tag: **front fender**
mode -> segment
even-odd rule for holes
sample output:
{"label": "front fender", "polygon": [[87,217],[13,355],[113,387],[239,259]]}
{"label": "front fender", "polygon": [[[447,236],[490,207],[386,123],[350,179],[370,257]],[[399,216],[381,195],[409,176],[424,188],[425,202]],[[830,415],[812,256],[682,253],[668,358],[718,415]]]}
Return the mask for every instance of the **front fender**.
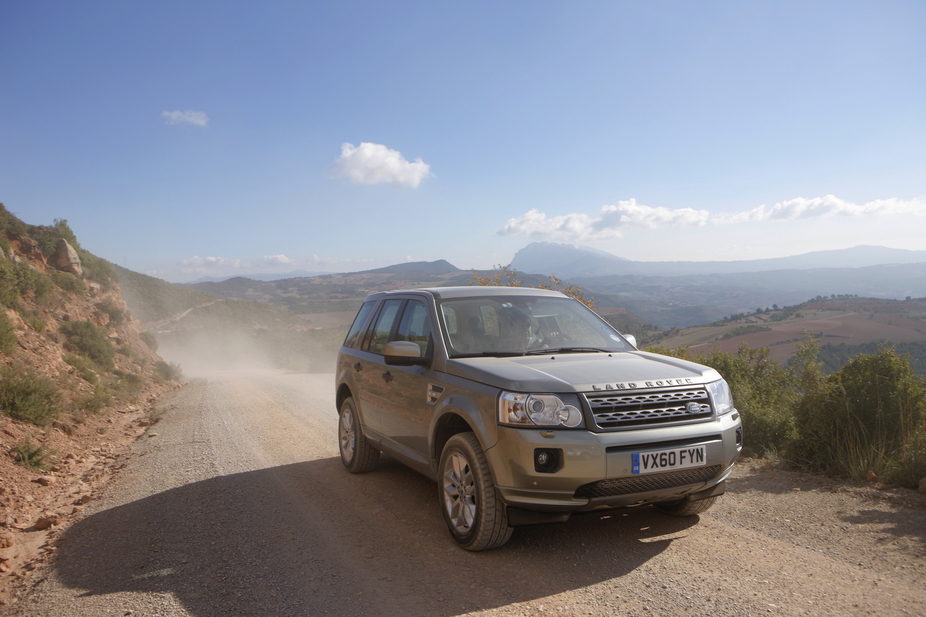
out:
{"label": "front fender", "polygon": [[444,444],[452,434],[467,431],[473,431],[484,451],[496,445],[498,438],[496,415],[496,408],[499,389],[483,384],[444,374],[438,385],[444,388],[444,392],[436,402],[429,429],[429,441],[431,445],[431,459],[436,463],[439,459]]}

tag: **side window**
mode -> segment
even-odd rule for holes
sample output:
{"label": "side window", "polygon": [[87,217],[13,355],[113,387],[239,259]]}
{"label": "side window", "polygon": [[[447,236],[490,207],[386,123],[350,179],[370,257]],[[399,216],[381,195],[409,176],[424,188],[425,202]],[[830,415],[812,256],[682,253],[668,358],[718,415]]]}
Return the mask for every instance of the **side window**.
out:
{"label": "side window", "polygon": [[427,309],[423,302],[413,300],[408,302],[401,319],[395,340],[412,342],[418,344],[421,349],[421,357],[430,357],[431,351],[430,345],[431,337]]}
{"label": "side window", "polygon": [[394,300],[387,300],[384,305],[369,334],[368,351],[379,354],[383,354],[399,310],[405,301],[400,299]]}
{"label": "side window", "polygon": [[375,305],[375,302],[368,302],[363,304],[355,318],[348,333],[343,345],[347,347],[355,348],[359,348],[359,344],[361,339],[361,328]]}

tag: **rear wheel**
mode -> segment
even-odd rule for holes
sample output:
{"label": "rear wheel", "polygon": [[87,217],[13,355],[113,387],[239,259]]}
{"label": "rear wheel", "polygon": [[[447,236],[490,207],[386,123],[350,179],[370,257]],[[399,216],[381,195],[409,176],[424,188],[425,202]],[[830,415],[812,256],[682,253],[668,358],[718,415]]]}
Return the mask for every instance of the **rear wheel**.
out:
{"label": "rear wheel", "polygon": [[449,439],[444,448],[441,456],[439,486],[442,511],[449,530],[454,539],[462,548],[472,551],[488,550],[504,545],[512,535],[512,528],[508,525],[505,506],[496,496],[494,484],[484,452],[475,435],[470,432],[455,435]]}
{"label": "rear wheel", "polygon": [[352,473],[364,473],[374,470],[378,463],[380,452],[369,443],[363,434],[362,427],[352,398],[346,398],[341,405],[339,423],[339,447],[342,463]]}
{"label": "rear wheel", "polygon": [[675,502],[657,503],[655,505],[657,509],[664,513],[675,516],[690,516],[700,514],[708,510],[714,504],[718,497],[714,496],[699,500],[691,501],[684,499]]}

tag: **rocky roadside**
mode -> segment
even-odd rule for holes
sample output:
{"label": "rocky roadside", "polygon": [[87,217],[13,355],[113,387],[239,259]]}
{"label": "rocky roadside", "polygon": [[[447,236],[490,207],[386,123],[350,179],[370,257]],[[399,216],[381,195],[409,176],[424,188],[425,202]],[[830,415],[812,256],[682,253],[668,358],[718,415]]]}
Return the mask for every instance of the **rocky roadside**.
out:
{"label": "rocky roadside", "polygon": [[179,388],[180,384],[169,382],[162,385],[153,383],[130,405],[120,406],[99,414],[89,414],[79,423],[58,422],[45,429],[0,416],[0,443],[18,443],[28,438],[41,443],[50,453],[51,464],[47,470],[30,469],[17,465],[6,451],[0,453],[0,607],[12,604],[29,588],[32,574],[40,569],[55,550],[55,538],[80,518],[85,504],[99,497],[112,479],[129,461],[129,444],[146,435],[153,436],[152,427],[158,420],[161,412],[157,405],[162,396]]}

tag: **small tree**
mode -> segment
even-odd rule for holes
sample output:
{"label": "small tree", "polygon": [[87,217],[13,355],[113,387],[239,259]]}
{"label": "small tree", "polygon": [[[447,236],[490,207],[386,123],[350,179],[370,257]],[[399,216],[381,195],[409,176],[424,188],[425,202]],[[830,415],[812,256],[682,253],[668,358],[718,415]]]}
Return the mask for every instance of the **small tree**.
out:
{"label": "small tree", "polygon": [[473,269],[473,279],[469,280],[469,285],[490,286],[526,287],[559,291],[578,300],[593,310],[597,304],[594,297],[586,299],[584,290],[577,285],[560,280],[552,273],[548,278],[548,282],[538,278],[538,284],[528,285],[520,278],[521,274],[509,264],[504,266],[500,264],[493,267],[493,274],[480,275]]}

